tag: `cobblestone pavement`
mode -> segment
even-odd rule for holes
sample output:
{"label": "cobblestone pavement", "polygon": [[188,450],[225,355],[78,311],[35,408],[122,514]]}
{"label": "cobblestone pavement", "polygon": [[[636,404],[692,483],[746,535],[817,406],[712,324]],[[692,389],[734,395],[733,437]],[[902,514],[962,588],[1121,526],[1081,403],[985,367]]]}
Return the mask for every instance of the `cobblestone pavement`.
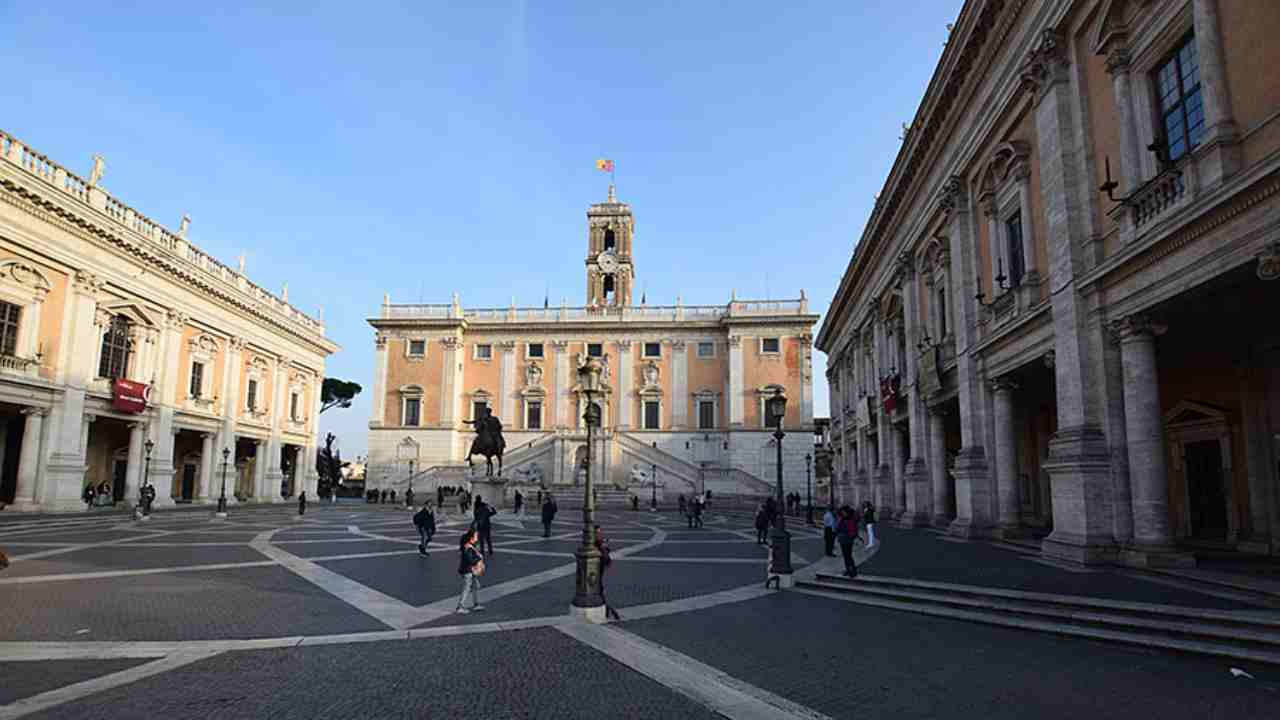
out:
{"label": "cobblestone pavement", "polygon": [[[604,717],[1014,717],[1265,717],[1280,704],[1280,681],[1267,668],[1244,668],[1256,677],[1233,677],[1224,663],[860,606],[819,597],[762,589],[768,554],[742,519],[709,516],[706,529],[690,530],[673,513],[600,512],[617,560],[604,576],[607,596],[624,620],[604,627],[570,618],[579,513],[562,511],[547,539],[535,518],[497,515],[481,596],[484,612],[457,615],[457,541],[466,523],[451,513],[422,558],[409,511],[388,506],[314,504],[302,519],[285,506],[238,506],[224,522],[197,508],[162,510],[145,523],[117,513],[35,517],[11,514],[0,517],[0,545],[14,561],[0,579],[0,718],[245,717]],[[930,532],[885,529],[873,574],[1230,609],[1238,604],[1109,572],[1071,573],[987,545],[949,543]],[[792,519],[794,561],[799,567],[822,556],[818,532]]]}

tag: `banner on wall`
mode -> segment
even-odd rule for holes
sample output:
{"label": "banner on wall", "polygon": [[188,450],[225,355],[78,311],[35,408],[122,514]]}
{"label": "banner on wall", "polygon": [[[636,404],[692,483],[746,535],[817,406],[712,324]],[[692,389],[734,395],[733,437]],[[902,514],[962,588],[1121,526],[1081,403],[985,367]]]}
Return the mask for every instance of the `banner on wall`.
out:
{"label": "banner on wall", "polygon": [[150,391],[150,386],[146,384],[117,378],[113,383],[113,408],[119,411],[129,413],[140,413],[145,412]]}

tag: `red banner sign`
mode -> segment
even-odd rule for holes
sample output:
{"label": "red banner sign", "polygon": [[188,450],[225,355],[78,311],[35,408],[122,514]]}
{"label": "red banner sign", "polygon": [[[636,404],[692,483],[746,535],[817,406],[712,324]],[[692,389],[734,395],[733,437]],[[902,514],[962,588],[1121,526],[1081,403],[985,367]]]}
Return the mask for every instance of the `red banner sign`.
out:
{"label": "red banner sign", "polygon": [[886,413],[893,413],[896,407],[899,385],[899,375],[885,376],[881,381],[881,397],[884,409]]}
{"label": "red banner sign", "polygon": [[120,379],[116,379],[113,384],[113,407],[118,411],[130,413],[143,413],[146,409],[150,386],[146,384]]}

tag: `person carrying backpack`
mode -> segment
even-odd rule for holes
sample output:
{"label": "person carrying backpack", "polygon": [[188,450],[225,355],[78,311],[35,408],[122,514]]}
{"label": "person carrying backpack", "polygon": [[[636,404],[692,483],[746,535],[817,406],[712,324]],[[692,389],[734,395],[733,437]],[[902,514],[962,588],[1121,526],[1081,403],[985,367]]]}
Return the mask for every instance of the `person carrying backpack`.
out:
{"label": "person carrying backpack", "polygon": [[435,517],[430,503],[426,503],[413,517],[413,522],[419,533],[420,538],[419,551],[421,555],[427,556],[427,547],[436,531],[436,526]]}
{"label": "person carrying backpack", "polygon": [[553,497],[550,493],[547,493],[543,502],[541,509],[541,520],[544,527],[544,538],[550,537],[550,533],[551,525],[558,509]]}

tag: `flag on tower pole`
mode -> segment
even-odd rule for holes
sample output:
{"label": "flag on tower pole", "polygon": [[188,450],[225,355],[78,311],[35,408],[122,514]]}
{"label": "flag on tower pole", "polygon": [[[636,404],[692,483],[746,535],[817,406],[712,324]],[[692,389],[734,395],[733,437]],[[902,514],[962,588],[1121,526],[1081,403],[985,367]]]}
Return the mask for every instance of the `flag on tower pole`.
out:
{"label": "flag on tower pole", "polygon": [[614,162],[610,159],[597,159],[596,166],[598,170],[609,173],[610,177],[610,195],[609,202],[613,202],[614,175]]}

